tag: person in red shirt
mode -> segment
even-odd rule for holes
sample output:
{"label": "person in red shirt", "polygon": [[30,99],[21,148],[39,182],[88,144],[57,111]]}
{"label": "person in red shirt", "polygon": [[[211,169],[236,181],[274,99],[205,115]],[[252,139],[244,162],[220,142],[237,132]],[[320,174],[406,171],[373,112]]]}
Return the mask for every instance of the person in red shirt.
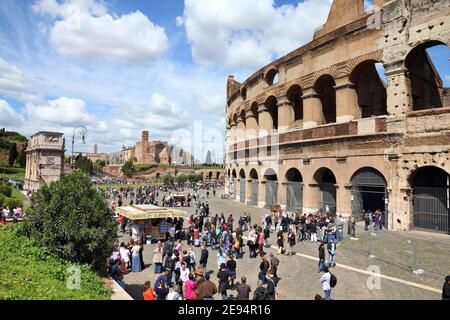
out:
{"label": "person in red shirt", "polygon": [[151,282],[150,281],[146,281],[148,282],[145,282],[144,287],[143,296],[144,300],[156,300],[156,298],[154,290],[151,286]]}

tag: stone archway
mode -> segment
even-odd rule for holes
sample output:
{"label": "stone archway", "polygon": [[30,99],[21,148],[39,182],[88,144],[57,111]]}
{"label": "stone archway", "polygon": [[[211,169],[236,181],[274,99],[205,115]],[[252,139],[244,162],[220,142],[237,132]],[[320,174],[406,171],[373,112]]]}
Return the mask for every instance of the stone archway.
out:
{"label": "stone archway", "polygon": [[278,178],[276,172],[272,169],[267,169],[264,175],[265,183],[265,206],[266,208],[272,206],[273,204],[277,204],[278,181]]}
{"label": "stone archway", "polygon": [[444,232],[450,234],[450,175],[442,169],[432,166],[427,166],[418,169],[412,174],[409,181],[413,192],[413,228],[432,230],[438,232]]}
{"label": "stone archway", "polygon": [[287,171],[285,176],[286,180],[285,185],[286,183],[286,209],[290,211],[302,211],[303,205],[303,183],[302,185],[303,180],[302,176],[299,170],[295,168],[292,168]]}
{"label": "stone archway", "polygon": [[330,169],[326,168],[319,168],[314,175],[314,179],[319,186],[320,192],[320,207],[323,212],[328,212],[332,215],[336,215],[337,205],[337,193],[336,186],[337,182],[334,173]]}

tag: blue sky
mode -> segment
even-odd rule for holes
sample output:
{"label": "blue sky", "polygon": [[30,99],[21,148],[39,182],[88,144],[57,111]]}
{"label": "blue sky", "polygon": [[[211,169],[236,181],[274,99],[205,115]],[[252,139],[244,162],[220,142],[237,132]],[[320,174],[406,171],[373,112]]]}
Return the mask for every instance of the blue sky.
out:
{"label": "blue sky", "polygon": [[[150,130],[150,139],[162,139],[189,148],[195,144],[194,154],[203,159],[208,149],[213,149],[213,157],[220,161],[223,148],[226,79],[230,73],[241,81],[256,70],[276,58],[310,41],[314,30],[326,21],[331,0],[257,0],[173,0],[167,1],[145,0],[63,0],[0,0],[0,126],[30,135],[39,130],[55,130],[71,136],[74,126],[82,124],[88,128],[87,145],[77,147],[78,150],[90,150],[95,142],[101,151],[110,152],[118,150],[124,145],[132,145],[139,139],[141,130]],[[444,62],[436,67],[449,75],[447,51],[438,50],[434,54]],[[277,31],[281,28],[286,30],[281,34]],[[448,86],[450,79],[443,77]]]}

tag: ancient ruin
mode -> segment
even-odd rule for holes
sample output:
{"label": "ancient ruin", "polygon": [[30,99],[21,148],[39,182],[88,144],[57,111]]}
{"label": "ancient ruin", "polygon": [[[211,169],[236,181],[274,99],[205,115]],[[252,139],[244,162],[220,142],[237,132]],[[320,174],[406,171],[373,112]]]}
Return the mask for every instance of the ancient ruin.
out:
{"label": "ancient ruin", "polygon": [[26,161],[25,180],[24,189],[34,191],[40,188],[44,184],[48,184],[59,179],[64,169],[64,162],[65,142],[62,133],[50,132],[39,132],[31,136],[28,142],[26,151]]}
{"label": "ancient ruin", "polygon": [[149,131],[142,131],[141,141],[137,142],[135,146],[126,148],[124,147],[121,151],[111,154],[109,158],[111,165],[119,165],[123,164],[127,161],[132,158],[136,158],[136,163],[148,164],[157,163],[166,164],[170,164],[170,159],[167,142],[163,141],[149,141]]}
{"label": "ancient ruin", "polygon": [[[392,230],[409,230],[413,228],[449,233],[450,121],[450,95],[427,52],[430,47],[450,44],[450,0],[374,0],[375,9],[365,12],[363,0],[334,0],[326,24],[316,31],[311,42],[276,60],[255,73],[241,84],[230,75],[227,85],[227,180],[226,191],[236,200],[257,206],[267,206],[278,202],[287,210],[309,212],[322,209],[334,214],[353,215],[360,220],[364,211],[383,210],[385,225]],[[379,75],[380,68],[385,70],[386,82]]]}

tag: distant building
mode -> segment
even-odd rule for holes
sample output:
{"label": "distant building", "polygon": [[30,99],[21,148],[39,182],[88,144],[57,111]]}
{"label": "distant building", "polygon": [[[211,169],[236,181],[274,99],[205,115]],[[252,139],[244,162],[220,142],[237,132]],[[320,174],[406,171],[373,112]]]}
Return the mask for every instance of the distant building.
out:
{"label": "distant building", "polygon": [[110,156],[106,153],[98,153],[98,145],[96,144],[94,144],[93,151],[93,153],[78,153],[83,157],[85,157],[92,161],[94,163],[95,163],[99,160],[102,160],[106,162],[109,161]]}
{"label": "distant building", "polygon": [[132,158],[136,158],[136,163],[144,164],[155,163],[170,164],[170,157],[169,148],[167,142],[163,141],[149,141],[149,131],[143,131],[142,133],[141,140],[135,144],[135,146],[124,148],[120,152],[111,153],[109,157],[109,163],[112,165],[116,165],[123,164],[127,161]]}

